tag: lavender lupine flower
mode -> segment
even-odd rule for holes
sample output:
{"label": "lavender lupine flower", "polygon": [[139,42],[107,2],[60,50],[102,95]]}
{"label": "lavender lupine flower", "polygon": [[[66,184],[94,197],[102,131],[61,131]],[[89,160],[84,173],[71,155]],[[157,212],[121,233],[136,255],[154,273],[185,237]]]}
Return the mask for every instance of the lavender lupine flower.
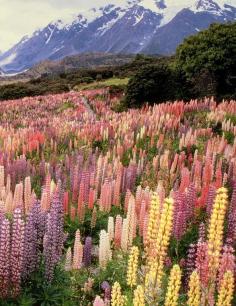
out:
{"label": "lavender lupine flower", "polygon": [[38,202],[37,200],[32,208],[27,220],[25,227],[24,247],[23,270],[23,276],[26,277],[36,270],[38,264],[40,259],[40,246],[42,243],[43,233],[45,225],[44,218],[43,219],[39,200]]}
{"label": "lavender lupine flower", "polygon": [[1,224],[0,235],[0,294],[1,298],[6,298],[8,294],[9,280],[9,268],[10,242],[10,224],[8,220],[4,219]]}
{"label": "lavender lupine flower", "polygon": [[20,292],[21,278],[23,259],[24,245],[24,229],[25,225],[23,220],[22,219],[22,213],[20,208],[16,208],[13,214],[12,236],[11,244],[10,265],[10,273],[12,288],[12,294],[15,298]]}
{"label": "lavender lupine flower", "polygon": [[228,222],[227,239],[231,239],[234,243],[236,239],[236,181],[234,181],[233,184],[233,190],[230,205],[229,207]]}
{"label": "lavender lupine flower", "polygon": [[206,210],[209,217],[211,214],[212,208],[214,201],[214,199],[216,195],[216,190],[215,186],[211,185],[210,185],[208,194],[206,204]]}
{"label": "lavender lupine flower", "polygon": [[197,245],[195,244],[190,244],[189,248],[188,248],[186,261],[185,268],[186,272],[185,279],[185,283],[186,287],[188,285],[190,276],[195,269],[196,267],[195,260],[196,262]]}
{"label": "lavender lupine flower", "polygon": [[59,197],[58,191],[54,193],[54,194],[50,211],[48,214],[47,218],[46,231],[44,237],[44,249],[43,251],[45,263],[45,275],[48,281],[51,281],[53,277],[54,271],[56,265],[59,261],[61,259],[64,239],[63,226],[63,204]]}
{"label": "lavender lupine flower", "polygon": [[187,190],[186,199],[187,215],[187,220],[190,220],[194,213],[195,204],[197,199],[197,196],[196,189],[193,183],[191,183]]}
{"label": "lavender lupine flower", "polygon": [[103,281],[101,285],[101,288],[104,292],[104,296],[105,302],[108,301],[112,300],[111,299],[111,288],[110,284],[106,281]]}
{"label": "lavender lupine flower", "polygon": [[199,236],[198,241],[203,242],[205,241],[205,237],[206,233],[205,224],[202,222],[199,227]]}
{"label": "lavender lupine flower", "polygon": [[83,261],[85,266],[89,266],[91,263],[92,246],[92,239],[91,237],[87,237],[85,240],[84,250],[83,257]]}

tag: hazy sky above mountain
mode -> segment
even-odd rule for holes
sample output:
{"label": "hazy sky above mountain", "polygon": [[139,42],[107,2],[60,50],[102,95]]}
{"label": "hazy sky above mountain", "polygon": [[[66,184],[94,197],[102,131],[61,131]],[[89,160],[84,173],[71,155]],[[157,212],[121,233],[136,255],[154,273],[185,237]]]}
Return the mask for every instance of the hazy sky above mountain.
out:
{"label": "hazy sky above mountain", "polygon": [[[5,51],[21,39],[24,35],[33,33],[32,32],[36,29],[46,25],[51,21],[72,14],[94,7],[98,7],[113,3],[120,5],[128,1],[125,0],[0,0],[0,51]],[[236,0],[226,0],[225,2],[236,4]],[[174,0],[180,3],[186,3],[186,0]],[[146,3],[153,2],[153,0],[145,0]],[[223,0],[218,0],[219,2],[223,2]],[[171,0],[166,0],[169,1],[171,4]]]}
{"label": "hazy sky above mountain", "polygon": [[[84,0],[0,0],[0,50],[3,51],[7,49],[19,40],[26,34],[30,34],[36,29],[47,24],[53,20],[89,8],[88,1]],[[90,7],[103,5],[109,3],[109,0],[90,0]],[[117,1],[119,4],[120,0]]]}

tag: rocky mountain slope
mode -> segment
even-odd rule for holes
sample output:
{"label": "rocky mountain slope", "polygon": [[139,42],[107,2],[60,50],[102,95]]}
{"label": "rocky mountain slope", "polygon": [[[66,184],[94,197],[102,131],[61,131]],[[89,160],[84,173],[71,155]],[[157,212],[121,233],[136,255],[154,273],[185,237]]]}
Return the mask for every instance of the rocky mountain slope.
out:
{"label": "rocky mountain slope", "polygon": [[6,52],[0,55],[0,68],[6,73],[18,73],[28,69],[35,64],[45,60],[60,60],[66,56],[81,53],[95,52],[112,53],[137,53],[160,54],[169,55],[174,53],[178,44],[182,42],[184,38],[208,27],[211,23],[218,22],[226,22],[236,20],[236,0],[201,0],[197,1],[193,0],[139,0],[127,1],[119,0],[114,4],[110,4],[104,7],[90,9],[86,12],[77,15],[69,20],[58,20],[49,24],[45,27],[34,32],[32,36],[26,36],[18,43]]}

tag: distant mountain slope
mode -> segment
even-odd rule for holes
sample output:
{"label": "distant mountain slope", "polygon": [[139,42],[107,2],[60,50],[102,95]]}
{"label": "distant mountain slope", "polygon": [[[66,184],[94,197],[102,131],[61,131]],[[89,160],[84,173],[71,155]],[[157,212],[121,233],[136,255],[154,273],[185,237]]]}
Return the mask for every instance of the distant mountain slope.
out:
{"label": "distant mountain slope", "polygon": [[236,0],[197,0],[142,0],[122,1],[118,0],[116,5],[110,4],[104,7],[91,9],[87,12],[78,15],[71,20],[58,20],[39,30],[34,32],[31,37],[25,37],[18,43],[5,53],[0,55],[0,68],[6,73],[16,73],[21,72],[44,60],[60,60],[66,56],[90,52],[125,53],[136,53],[173,54],[177,46],[186,37],[208,27],[212,22],[227,22],[236,20]]}
{"label": "distant mountain slope", "polygon": [[[24,72],[16,75],[12,75],[10,79],[15,80],[35,78],[39,77],[46,74],[50,75],[51,74],[56,74],[66,72],[70,72],[74,70],[92,68],[106,67],[117,66],[123,65],[129,63],[134,59],[134,55],[119,54],[101,53],[88,53],[84,54],[76,55],[66,57],[61,60],[54,61],[48,60],[43,61],[35,65],[31,68]],[[4,80],[9,80],[9,77],[4,77],[3,71],[1,75],[1,69],[0,72],[0,82]]]}

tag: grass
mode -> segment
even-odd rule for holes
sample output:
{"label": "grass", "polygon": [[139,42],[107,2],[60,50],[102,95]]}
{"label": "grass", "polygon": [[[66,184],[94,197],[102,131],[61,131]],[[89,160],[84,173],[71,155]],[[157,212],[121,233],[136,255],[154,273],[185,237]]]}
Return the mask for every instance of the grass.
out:
{"label": "grass", "polygon": [[111,78],[109,79],[100,81],[96,81],[89,84],[80,84],[76,86],[75,87],[76,90],[82,90],[93,89],[97,89],[105,87],[114,86],[125,86],[128,84],[129,80],[129,78]]}

